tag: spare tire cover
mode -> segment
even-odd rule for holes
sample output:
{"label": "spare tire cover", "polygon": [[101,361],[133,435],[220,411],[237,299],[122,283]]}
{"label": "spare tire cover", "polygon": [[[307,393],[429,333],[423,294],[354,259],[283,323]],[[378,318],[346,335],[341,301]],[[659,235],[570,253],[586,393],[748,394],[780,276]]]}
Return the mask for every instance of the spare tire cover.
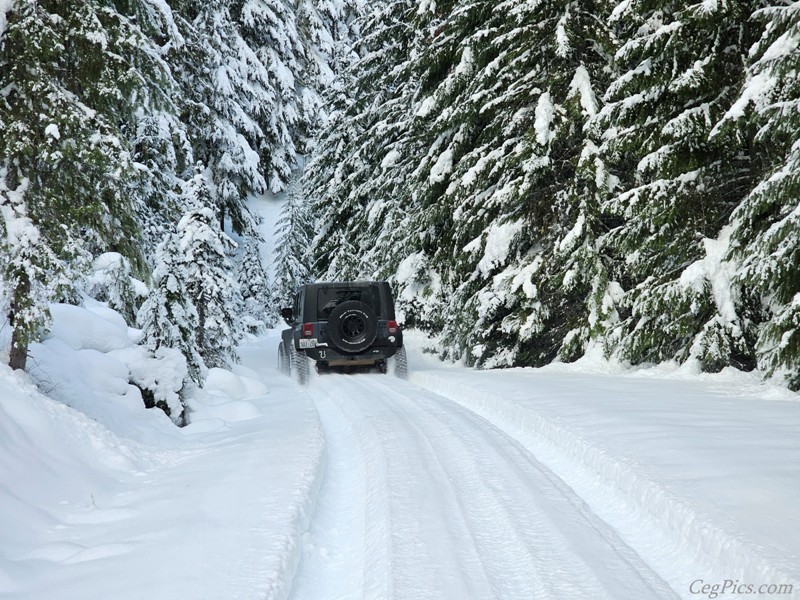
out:
{"label": "spare tire cover", "polygon": [[327,332],[334,346],[343,352],[354,353],[362,352],[370,346],[375,340],[377,333],[378,320],[375,311],[367,304],[359,301],[351,300],[340,303],[332,310],[328,319]]}

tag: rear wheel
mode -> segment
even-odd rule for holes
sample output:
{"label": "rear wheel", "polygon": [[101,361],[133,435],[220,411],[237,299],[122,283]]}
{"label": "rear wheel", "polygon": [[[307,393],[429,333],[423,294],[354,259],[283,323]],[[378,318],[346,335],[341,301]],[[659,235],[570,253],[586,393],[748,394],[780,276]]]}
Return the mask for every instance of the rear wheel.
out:
{"label": "rear wheel", "polygon": [[290,375],[291,370],[290,367],[290,358],[285,349],[286,348],[282,340],[279,345],[278,352],[278,368],[280,373],[286,375]]}
{"label": "rear wheel", "polygon": [[305,385],[308,383],[310,370],[309,367],[309,361],[307,357],[304,353],[297,351],[292,345],[291,350],[291,369],[297,382],[301,385]]}
{"label": "rear wheel", "polygon": [[407,359],[406,351],[404,346],[400,346],[394,356],[391,357],[392,367],[392,371],[396,377],[403,379],[407,379],[408,374]]}

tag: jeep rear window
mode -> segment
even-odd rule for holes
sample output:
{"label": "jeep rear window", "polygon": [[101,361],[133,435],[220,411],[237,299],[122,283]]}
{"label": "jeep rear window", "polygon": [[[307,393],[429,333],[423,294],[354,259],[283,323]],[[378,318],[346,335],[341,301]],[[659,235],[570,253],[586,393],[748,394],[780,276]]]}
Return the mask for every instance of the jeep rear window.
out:
{"label": "jeep rear window", "polygon": [[317,302],[318,312],[318,320],[327,320],[332,310],[340,303],[353,300],[362,302],[371,306],[375,310],[376,314],[380,315],[379,295],[377,290],[373,288],[352,288],[346,289],[331,287],[323,287],[318,290]]}

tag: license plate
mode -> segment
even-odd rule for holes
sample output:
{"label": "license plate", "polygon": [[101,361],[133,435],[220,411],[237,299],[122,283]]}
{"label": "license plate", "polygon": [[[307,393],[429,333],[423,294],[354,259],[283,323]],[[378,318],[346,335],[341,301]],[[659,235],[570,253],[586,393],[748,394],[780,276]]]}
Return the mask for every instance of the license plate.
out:
{"label": "license plate", "polygon": [[302,338],[299,341],[299,346],[301,349],[316,348],[318,340],[315,338],[306,339]]}

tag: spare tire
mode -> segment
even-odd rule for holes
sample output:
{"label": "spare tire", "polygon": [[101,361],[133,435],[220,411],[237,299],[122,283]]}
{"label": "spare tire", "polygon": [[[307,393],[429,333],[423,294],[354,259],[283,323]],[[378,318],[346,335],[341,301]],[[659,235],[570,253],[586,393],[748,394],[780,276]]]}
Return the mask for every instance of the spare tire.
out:
{"label": "spare tire", "polygon": [[376,338],[378,323],[377,315],[371,306],[360,301],[350,300],[338,304],[331,312],[328,319],[327,328],[328,335],[335,347],[344,352],[351,353],[359,353],[369,348]]}

